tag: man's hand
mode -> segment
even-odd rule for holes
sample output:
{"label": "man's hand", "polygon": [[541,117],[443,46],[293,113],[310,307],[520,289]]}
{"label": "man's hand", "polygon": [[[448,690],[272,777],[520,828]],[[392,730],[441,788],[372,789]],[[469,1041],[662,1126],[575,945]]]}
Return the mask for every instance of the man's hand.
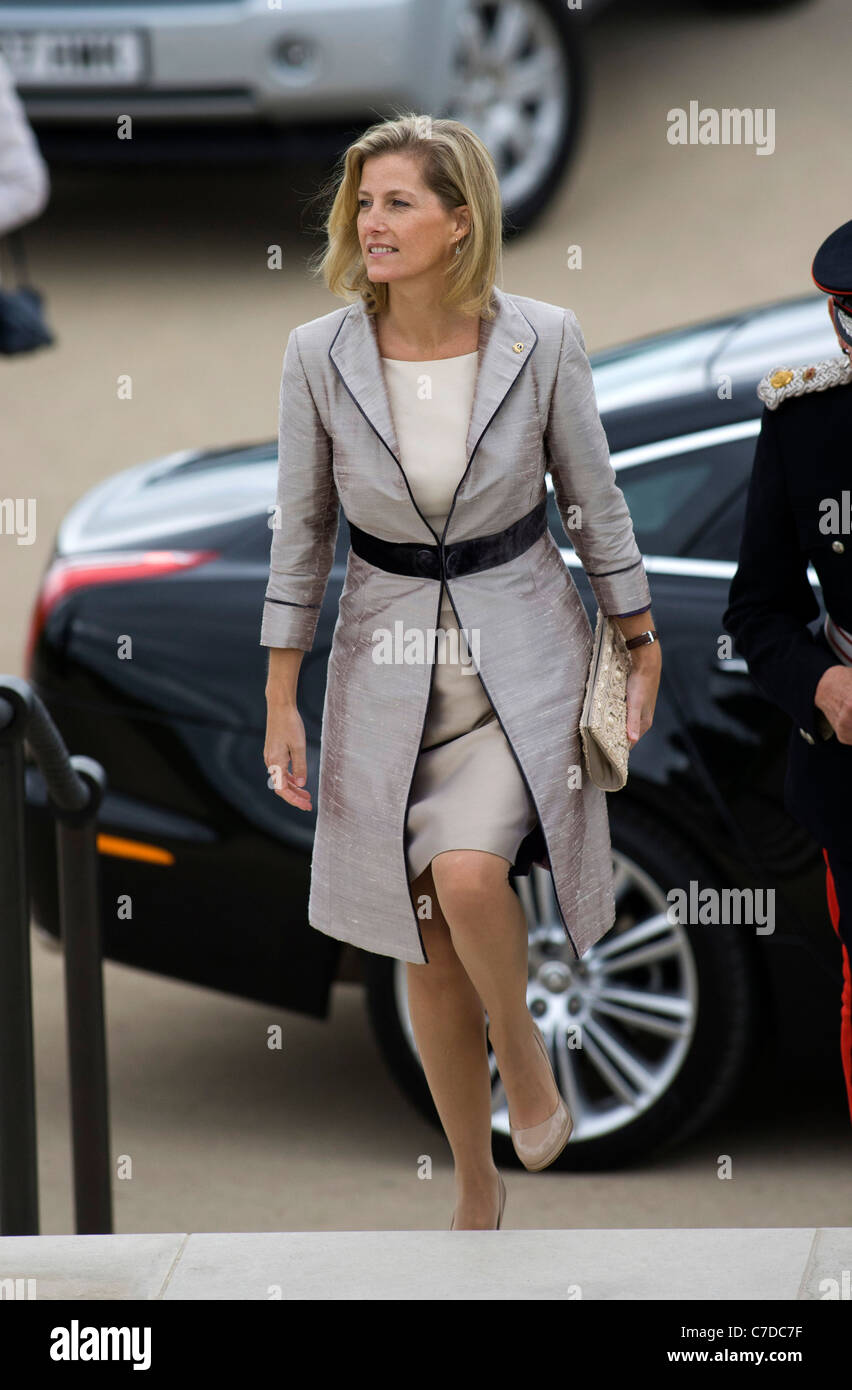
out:
{"label": "man's hand", "polygon": [[852,668],[839,664],[828,668],[821,677],[815,692],[814,703],[827,717],[833,728],[838,741],[843,744],[852,744]]}

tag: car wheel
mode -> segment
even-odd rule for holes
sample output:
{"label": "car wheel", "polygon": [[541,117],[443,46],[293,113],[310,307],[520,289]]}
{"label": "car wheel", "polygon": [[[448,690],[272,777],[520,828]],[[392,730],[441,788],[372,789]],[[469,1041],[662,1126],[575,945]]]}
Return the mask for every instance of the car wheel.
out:
{"label": "car wheel", "polygon": [[[704,1126],[738,1088],[757,1028],[761,1005],[753,948],[741,926],[675,924],[667,921],[667,891],[696,879],[702,888],[717,885],[712,872],[678,836],[650,822],[627,804],[617,808],[610,797],[610,820],[615,875],[616,921],[608,934],[578,961],[574,960],[556,911],[550,873],[534,865],[531,875],[514,880],[530,924],[528,1005],[545,1038],[560,1088],[574,1118],[573,1136],[553,1168],[583,1170],[622,1166],[678,1143]],[[413,1105],[434,1124],[440,1124],[418,1056],[407,1005],[406,964],[388,957],[369,956],[366,961],[367,1000],[372,1025],[387,1066]],[[499,1164],[520,1166],[511,1144],[505,1096],[490,1048],[494,1158]]]}
{"label": "car wheel", "polygon": [[561,0],[466,0],[461,8],[451,97],[444,114],[470,127],[488,147],[499,174],[507,238],[529,226],[552,198],[574,153],[583,111],[583,69],[576,24]]}

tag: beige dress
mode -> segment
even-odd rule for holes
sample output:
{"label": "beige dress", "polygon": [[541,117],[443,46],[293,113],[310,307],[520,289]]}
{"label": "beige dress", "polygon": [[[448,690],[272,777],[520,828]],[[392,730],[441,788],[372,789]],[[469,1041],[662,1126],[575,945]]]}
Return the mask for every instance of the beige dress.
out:
{"label": "beige dress", "polygon": [[[537,822],[536,808],[474,665],[475,637],[471,639],[472,657],[458,626],[446,589],[441,592],[440,626],[448,636],[445,645],[437,641],[430,698],[410,795],[405,837],[409,881],[417,877],[440,851],[459,848],[486,850],[514,863],[520,843]],[[416,503],[438,535],[442,532],[456,488],[466,468],[466,443],[476,379],[478,352],[445,359],[413,362],[381,358],[403,468]]]}

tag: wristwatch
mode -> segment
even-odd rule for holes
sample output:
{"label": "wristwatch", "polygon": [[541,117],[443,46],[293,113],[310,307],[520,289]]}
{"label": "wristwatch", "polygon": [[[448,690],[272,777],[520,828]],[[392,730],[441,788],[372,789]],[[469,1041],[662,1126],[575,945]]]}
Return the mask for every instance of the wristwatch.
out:
{"label": "wristwatch", "polygon": [[626,648],[632,649],[642,645],[649,644],[659,640],[656,630],[651,629],[626,640]]}

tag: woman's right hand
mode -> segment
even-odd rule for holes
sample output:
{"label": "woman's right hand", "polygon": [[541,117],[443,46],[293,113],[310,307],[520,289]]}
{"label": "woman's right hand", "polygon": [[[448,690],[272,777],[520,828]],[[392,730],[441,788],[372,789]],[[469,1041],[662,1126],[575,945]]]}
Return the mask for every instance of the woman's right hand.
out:
{"label": "woman's right hand", "polygon": [[263,756],[268,771],[273,780],[272,785],[275,792],[290,804],[307,811],[311,810],[311,795],[304,783],[307,777],[306,756],[306,740],[303,722],[294,703],[284,705],[268,699],[267,704],[267,728]]}

